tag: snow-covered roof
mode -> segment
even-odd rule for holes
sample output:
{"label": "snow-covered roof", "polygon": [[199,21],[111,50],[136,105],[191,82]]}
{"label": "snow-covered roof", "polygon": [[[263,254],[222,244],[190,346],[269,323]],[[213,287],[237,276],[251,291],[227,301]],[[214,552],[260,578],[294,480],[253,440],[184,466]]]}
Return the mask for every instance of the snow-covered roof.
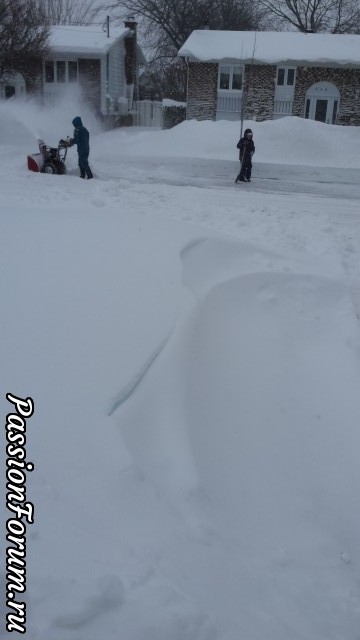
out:
{"label": "snow-covered roof", "polygon": [[122,39],[132,32],[127,28],[110,28],[110,36],[107,38],[107,33],[99,26],[54,26],[50,28],[49,44],[50,48],[53,53],[70,53],[80,55],[106,54],[118,40]]}
{"label": "snow-covered roof", "polygon": [[273,32],[197,30],[192,33],[179,51],[178,55],[202,62],[213,62],[225,60],[240,60],[244,62],[252,62],[260,64],[276,64],[280,63],[299,64],[317,64],[327,66],[360,66],[360,35],[326,34],[306,34],[298,32]]}

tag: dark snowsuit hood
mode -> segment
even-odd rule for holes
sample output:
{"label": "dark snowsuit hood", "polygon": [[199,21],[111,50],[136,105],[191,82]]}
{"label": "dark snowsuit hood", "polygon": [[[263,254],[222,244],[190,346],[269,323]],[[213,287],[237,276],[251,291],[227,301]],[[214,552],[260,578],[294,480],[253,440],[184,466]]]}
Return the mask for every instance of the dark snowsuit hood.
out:
{"label": "dark snowsuit hood", "polygon": [[78,128],[83,126],[82,122],[81,117],[78,116],[73,119],[72,123],[75,128]]}

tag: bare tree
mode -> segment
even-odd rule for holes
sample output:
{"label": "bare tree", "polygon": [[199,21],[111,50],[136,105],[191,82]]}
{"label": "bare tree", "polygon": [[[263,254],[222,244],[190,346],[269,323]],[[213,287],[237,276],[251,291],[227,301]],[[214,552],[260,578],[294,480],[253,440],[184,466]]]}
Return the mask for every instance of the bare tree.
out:
{"label": "bare tree", "polygon": [[360,14],[359,0],[258,0],[265,9],[282,23],[288,24],[303,32],[319,32],[326,31],[334,33],[356,32],[359,28]]}
{"label": "bare tree", "polygon": [[185,99],[186,89],[186,66],[183,60],[177,58],[178,51],[193,30],[206,28],[224,30],[249,30],[259,28],[261,17],[265,13],[264,8],[260,10],[256,0],[116,0],[106,7],[113,13],[118,11],[118,17],[122,19],[127,15],[135,15],[139,21],[142,38],[151,54],[151,60],[140,81],[140,92],[143,96],[156,98],[169,97],[179,100]]}
{"label": "bare tree", "polygon": [[178,101],[186,101],[186,66],[181,58],[173,60],[169,64],[165,64],[160,61],[156,60],[148,64],[143,74],[141,75],[139,83],[139,99],[143,99],[160,100],[165,97]]}
{"label": "bare tree", "polygon": [[76,24],[83,25],[87,25],[92,23],[100,11],[98,0],[38,0],[38,3],[51,25],[72,25]]}
{"label": "bare tree", "polygon": [[34,83],[41,67],[41,61],[47,50],[48,29],[46,25],[46,21],[42,12],[35,0],[0,0],[0,76],[17,72],[21,73],[29,85]]}
{"label": "bare tree", "polygon": [[259,27],[259,14],[256,3],[251,0],[117,0],[108,6],[112,10],[117,9],[122,15],[127,14],[135,15],[141,20],[145,35],[149,40],[152,48],[158,56],[174,57],[193,30],[202,29],[206,25],[209,29],[238,30],[247,30]]}

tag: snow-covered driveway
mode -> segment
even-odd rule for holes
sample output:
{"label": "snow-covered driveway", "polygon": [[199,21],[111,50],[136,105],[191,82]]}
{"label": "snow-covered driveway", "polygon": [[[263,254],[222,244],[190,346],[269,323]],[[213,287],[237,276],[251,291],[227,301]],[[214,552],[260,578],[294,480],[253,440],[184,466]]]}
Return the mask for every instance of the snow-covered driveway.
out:
{"label": "snow-covered driveway", "polygon": [[252,183],[235,185],[234,180],[238,172],[239,165],[237,161],[207,159],[197,158],[169,158],[147,157],[126,158],[119,160],[115,166],[111,158],[108,163],[102,153],[102,161],[99,167],[99,177],[105,180],[111,178],[128,180],[132,182],[142,183],[165,184],[176,186],[192,186],[201,188],[234,189],[240,192],[244,189],[263,193],[294,194],[298,193],[353,200],[360,200],[360,169],[325,167],[315,167],[303,165],[271,164],[254,161]]}

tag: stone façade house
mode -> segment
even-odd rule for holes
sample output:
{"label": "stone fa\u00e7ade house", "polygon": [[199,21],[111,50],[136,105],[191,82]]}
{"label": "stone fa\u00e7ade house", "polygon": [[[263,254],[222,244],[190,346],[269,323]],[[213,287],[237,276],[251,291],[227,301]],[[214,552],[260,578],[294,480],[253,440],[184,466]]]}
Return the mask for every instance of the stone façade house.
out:
{"label": "stone fa\u00e7ade house", "polygon": [[201,30],[192,33],[180,50],[178,55],[185,58],[188,66],[187,119],[239,120],[242,112],[245,119],[266,120],[292,115],[321,121],[332,124],[360,125],[360,35],[321,34],[293,32],[241,32]]}

